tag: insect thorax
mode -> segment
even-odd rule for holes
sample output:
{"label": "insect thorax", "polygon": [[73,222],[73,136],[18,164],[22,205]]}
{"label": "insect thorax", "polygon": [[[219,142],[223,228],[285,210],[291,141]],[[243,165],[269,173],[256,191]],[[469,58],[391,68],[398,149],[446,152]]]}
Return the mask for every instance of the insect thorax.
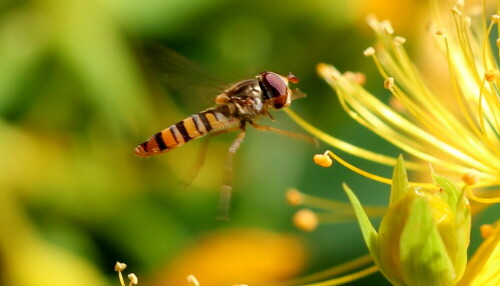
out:
{"label": "insect thorax", "polygon": [[254,79],[250,79],[236,83],[227,90],[226,93],[235,107],[235,115],[242,118],[242,119],[251,120],[253,119],[263,111],[264,107],[264,103],[261,89],[258,80]]}

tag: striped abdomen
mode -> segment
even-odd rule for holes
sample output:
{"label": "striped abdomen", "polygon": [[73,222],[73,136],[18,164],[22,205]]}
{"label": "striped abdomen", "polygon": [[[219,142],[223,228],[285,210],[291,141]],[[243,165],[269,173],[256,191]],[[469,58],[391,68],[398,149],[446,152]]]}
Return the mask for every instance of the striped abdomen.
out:
{"label": "striped abdomen", "polygon": [[233,116],[235,107],[231,104],[223,105],[212,108],[191,116],[161,131],[154,135],[145,142],[139,145],[135,149],[135,154],[141,156],[150,156],[166,152],[192,140],[202,136],[211,132],[238,126],[240,124],[240,120]]}

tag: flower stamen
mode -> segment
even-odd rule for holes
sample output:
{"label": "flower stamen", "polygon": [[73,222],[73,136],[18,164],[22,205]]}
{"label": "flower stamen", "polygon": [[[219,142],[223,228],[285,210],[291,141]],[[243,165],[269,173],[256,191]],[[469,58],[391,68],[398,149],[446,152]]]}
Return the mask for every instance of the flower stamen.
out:
{"label": "flower stamen", "polygon": [[394,87],[394,78],[392,77],[387,78],[384,82],[384,87],[385,89],[392,90]]}
{"label": "flower stamen", "polygon": [[372,47],[368,47],[368,48],[364,50],[363,55],[369,57],[367,56],[371,56],[375,55],[375,49]]}
{"label": "flower stamen", "polygon": [[343,76],[348,79],[359,85],[364,85],[366,82],[366,77],[363,73],[357,72],[351,72],[347,71],[349,72],[345,72]]}
{"label": "flower stamen", "polygon": [[[397,160],[395,158],[383,155],[378,153],[372,152],[336,138],[330,135],[323,132],[307,122],[290,109],[283,110],[298,124],[303,128],[312,134],[320,140],[337,148],[352,155],[358,156],[358,157],[381,164],[389,166],[393,166]],[[420,164],[413,162],[407,162],[406,165],[408,169],[415,170],[423,170],[427,168]],[[329,69],[329,67],[325,64],[318,65],[318,70]]]}
{"label": "flower stamen", "polygon": [[387,184],[392,184],[392,180],[387,178],[386,178],[376,175],[370,173],[352,165],[338,156],[334,153],[329,150],[324,153],[327,154],[336,161],[348,169],[363,176],[376,181]]}
{"label": "flower stamen", "polygon": [[490,82],[494,81],[498,79],[498,70],[494,69],[490,69],[485,72],[485,80],[489,82]]}
{"label": "flower stamen", "polygon": [[289,188],[286,192],[286,199],[288,203],[292,206],[298,206],[303,204],[304,202],[304,197],[302,193],[300,192],[295,188]]}
{"label": "flower stamen", "polygon": [[[466,106],[469,106],[465,103],[465,99],[459,94],[461,94],[458,82],[457,81],[458,75],[455,71],[449,45],[447,38],[444,38],[445,46],[451,82],[458,105],[464,118],[474,135],[480,138],[484,138],[484,134],[476,125],[474,120],[471,115],[471,110]],[[482,91],[479,93],[482,94]],[[478,105],[481,106],[481,104]]]}
{"label": "flower stamen", "polygon": [[129,273],[127,277],[129,278],[129,282],[130,280],[129,286],[136,285],[138,284],[138,280],[137,276],[133,273]]}
{"label": "flower stamen", "polygon": [[191,274],[187,276],[187,281],[189,286],[200,286],[200,284],[194,275]]}
{"label": "flower stamen", "polygon": [[454,13],[454,17],[453,17],[455,25],[455,29],[457,32],[458,42],[461,48],[460,50],[463,52],[464,59],[465,59],[468,65],[468,69],[476,81],[476,82],[480,82],[480,78],[477,72],[477,68],[474,55],[472,51],[471,43],[469,37],[468,30],[467,32],[467,27],[463,19],[464,19],[462,13]]}
{"label": "flower stamen", "polygon": [[314,155],[313,159],[316,164],[322,167],[330,167],[332,164],[333,163],[330,157],[328,156],[327,155],[328,151],[323,154],[318,154]]}
{"label": "flower stamen", "polygon": [[378,271],[379,270],[378,266],[374,265],[361,270],[347,275],[346,275],[317,283],[307,284],[303,286],[333,286],[345,284],[349,282],[355,281],[372,274]]}
{"label": "flower stamen", "polygon": [[308,231],[309,232],[315,229],[319,223],[318,218],[316,215],[316,213],[311,210],[307,209],[302,209],[295,213],[293,217],[293,222],[296,227],[304,231]]}
{"label": "flower stamen", "polygon": [[494,231],[493,225],[489,224],[484,224],[480,226],[480,230],[481,236],[483,239],[487,239],[488,238],[493,234],[493,229]]}
{"label": "flower stamen", "polygon": [[394,39],[394,42],[397,44],[401,45],[405,43],[406,41],[406,39],[405,38],[400,36],[396,36]]}
{"label": "flower stamen", "polygon": [[476,170],[471,170],[463,175],[462,178],[462,179],[466,185],[471,186],[472,186],[478,183],[480,179],[480,173]]}
{"label": "flower stamen", "polygon": [[[343,283],[346,283],[366,276],[372,273],[369,273],[363,276],[350,276],[352,280],[346,281],[346,276],[341,276],[334,279],[339,279],[334,285],[333,283],[323,284],[332,281],[332,280],[309,284],[312,281],[317,281],[337,276],[344,273],[350,272],[370,264],[373,264],[365,269],[370,268],[374,266],[372,257],[369,255],[365,255],[360,257],[344,263],[316,273],[303,277],[287,281],[286,285],[294,285],[315,286],[338,285],[343,284],[339,282],[340,281],[344,281]],[[361,273],[367,273],[362,270],[355,273],[363,272]],[[351,277],[359,277],[354,279]],[[348,275],[355,274],[353,273]]]}
{"label": "flower stamen", "polygon": [[[324,216],[326,218],[330,217],[329,213],[333,213],[338,217],[349,218],[341,221],[349,221],[353,219],[354,212],[351,205],[349,203],[337,201],[309,195],[301,192],[295,188],[289,188],[286,193],[286,198],[288,203],[293,206],[305,206],[311,208],[323,210],[330,212],[328,213],[323,213],[317,215],[323,219],[323,214],[328,214]],[[386,213],[387,207],[377,206],[365,206],[365,210],[367,214],[374,217],[381,216]]]}
{"label": "flower stamen", "polygon": [[[393,181],[391,179],[383,177],[370,173],[355,166],[351,164],[344,160],[334,153],[329,150],[324,153],[329,155],[333,159],[345,167],[352,171],[372,180],[374,180],[382,183],[391,185]],[[438,188],[433,184],[420,183],[410,182],[409,184],[412,186],[419,186],[424,188],[434,190]]]}
{"label": "flower stamen", "polygon": [[119,281],[120,279],[121,286],[125,286],[125,282],[123,278],[122,271],[124,271],[127,267],[126,263],[116,262],[114,269],[114,270],[118,272],[119,276]]}
{"label": "flower stamen", "polygon": [[500,197],[486,198],[479,197],[474,194],[471,187],[465,186],[466,193],[468,198],[477,202],[485,204],[493,204],[500,203]]}

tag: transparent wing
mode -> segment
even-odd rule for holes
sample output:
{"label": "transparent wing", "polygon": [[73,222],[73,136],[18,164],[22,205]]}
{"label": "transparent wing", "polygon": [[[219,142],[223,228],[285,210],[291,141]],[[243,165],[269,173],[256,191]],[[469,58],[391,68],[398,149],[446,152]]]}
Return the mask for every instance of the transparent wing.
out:
{"label": "transparent wing", "polygon": [[192,112],[197,112],[214,105],[214,100],[217,95],[225,90],[228,84],[212,75],[201,68],[195,63],[169,48],[158,44],[142,44],[139,49],[139,57],[146,73],[148,78],[153,81],[152,84],[161,86],[165,91],[171,95],[184,107]]}

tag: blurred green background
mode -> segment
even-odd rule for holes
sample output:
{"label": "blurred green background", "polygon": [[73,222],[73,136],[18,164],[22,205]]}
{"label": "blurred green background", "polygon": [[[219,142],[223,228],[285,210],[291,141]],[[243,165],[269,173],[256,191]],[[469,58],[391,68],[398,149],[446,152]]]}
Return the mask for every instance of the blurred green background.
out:
{"label": "blurred green background", "polygon": [[[333,91],[316,75],[315,66],[320,62],[332,63],[342,70],[362,71],[368,76],[367,88],[382,96],[388,96],[371,61],[362,56],[362,51],[375,41],[364,20],[368,13],[391,19],[397,32],[411,40],[406,44],[411,52],[415,51],[428,19],[419,1],[320,0],[300,1],[102,0],[4,0],[0,5],[0,143],[2,154],[0,161],[0,285],[119,285],[113,265],[118,260],[130,265],[126,272],[137,273],[141,285],[186,285],[186,274],[194,274],[203,285],[261,284],[292,279],[330,267],[367,253],[356,222],[322,225],[312,233],[299,232],[290,221],[296,209],[285,202],[286,189],[293,186],[309,194],[346,201],[340,183],[347,182],[366,204],[386,205],[389,187],[372,183],[340,167],[324,169],[313,164],[312,155],[326,150],[324,144],[319,147],[278,135],[249,130],[246,140],[236,156],[234,167],[234,194],[229,221],[215,221],[215,216],[226,151],[236,134],[225,134],[211,140],[205,165],[191,187],[183,189],[183,183],[194,163],[200,146],[199,140],[163,155],[143,160],[133,155],[134,147],[156,132],[212,105],[214,94],[174,94],[162,89],[152,74],[143,69],[135,50],[142,43],[160,43],[178,52],[215,77],[230,83],[252,77],[260,71],[271,70],[285,74],[292,71],[301,81],[298,85],[309,97],[293,102],[292,109],[319,128],[355,144],[396,156],[398,151],[356,124],[341,110]],[[275,112],[276,123],[264,118],[261,123],[296,132],[305,133],[282,112]],[[392,172],[349,157],[351,163],[387,176]],[[351,285],[386,285],[385,280],[377,274]],[[188,83],[187,91],[203,81],[195,79]]]}

